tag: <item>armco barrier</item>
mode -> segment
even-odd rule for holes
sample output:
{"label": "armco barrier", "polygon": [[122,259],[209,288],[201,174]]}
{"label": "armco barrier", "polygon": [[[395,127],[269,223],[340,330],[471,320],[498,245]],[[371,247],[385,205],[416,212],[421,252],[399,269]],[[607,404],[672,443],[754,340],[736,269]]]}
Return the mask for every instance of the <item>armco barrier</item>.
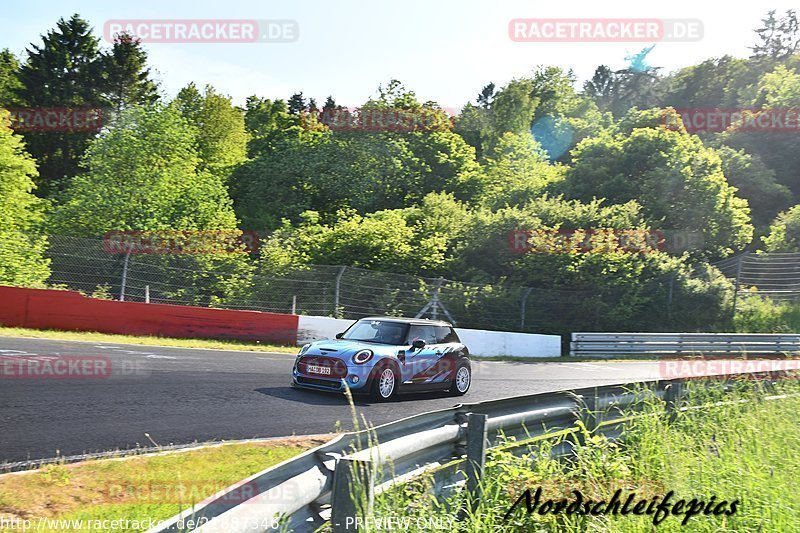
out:
{"label": "armco barrier", "polygon": [[92,331],[107,333],[172,337],[253,340],[286,344],[295,344],[297,331],[297,316],[253,311],[245,311],[106,300],[86,297],[77,292],[69,291],[34,289],[0,286],[0,324],[6,326],[45,329]]}
{"label": "armco barrier", "polygon": [[[328,443],[247,478],[153,528],[148,533],[195,531],[202,533],[249,533],[273,531],[313,532],[330,519],[332,533],[349,531],[341,521],[344,516],[352,516],[352,486],[348,482],[348,472],[354,464],[367,465],[367,486],[378,492],[423,473],[432,475],[432,495],[445,495],[462,486],[469,490],[479,485],[480,472],[470,468],[469,464],[483,464],[486,453],[497,447],[514,452],[522,450],[534,441],[555,437],[553,455],[569,454],[576,440],[582,438],[582,427],[613,440],[621,438],[624,423],[640,413],[654,395],[665,403],[667,411],[716,407],[719,403],[700,406],[681,406],[688,378],[602,386],[530,395],[455,406],[451,408],[419,414],[366,431],[342,434]],[[771,373],[747,373],[743,384],[760,384],[769,390],[772,380],[790,375],[785,371]],[[737,378],[728,374],[705,376],[727,382]],[[283,529],[271,527],[278,516],[287,521]],[[764,399],[778,400],[784,397],[773,395]]]}
{"label": "armco barrier", "polygon": [[574,356],[587,356],[608,357],[616,355],[691,355],[695,354],[723,356],[762,355],[793,353],[800,352],[800,334],[707,333],[613,333],[577,332],[572,334],[570,354]]}

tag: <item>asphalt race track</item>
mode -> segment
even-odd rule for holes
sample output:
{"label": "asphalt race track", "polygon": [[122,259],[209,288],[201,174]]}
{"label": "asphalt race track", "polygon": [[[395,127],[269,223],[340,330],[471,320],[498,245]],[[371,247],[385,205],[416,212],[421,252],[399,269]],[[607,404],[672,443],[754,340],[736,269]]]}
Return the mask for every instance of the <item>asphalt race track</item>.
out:
{"label": "asphalt race track", "polygon": [[[342,395],[293,389],[289,386],[292,354],[173,348],[102,343],[0,337],[0,358],[46,358],[56,356],[94,356],[111,362],[112,373],[106,377],[87,379],[0,378],[0,463],[153,445],[144,433],[161,445],[221,440],[325,433],[334,431],[339,420],[343,430],[352,427],[350,408]],[[383,404],[356,397],[357,412],[372,424],[380,424],[425,411],[448,407],[461,402],[475,402],[509,396],[658,377],[658,362],[544,363],[473,362],[474,381],[470,393],[458,400],[441,393],[402,395],[395,401]]]}

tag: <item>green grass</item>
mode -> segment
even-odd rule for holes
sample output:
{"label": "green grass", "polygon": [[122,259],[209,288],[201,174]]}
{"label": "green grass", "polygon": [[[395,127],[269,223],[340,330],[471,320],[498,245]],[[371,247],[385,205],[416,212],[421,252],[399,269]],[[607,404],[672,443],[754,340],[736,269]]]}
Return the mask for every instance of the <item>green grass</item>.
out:
{"label": "green grass", "polygon": [[[467,514],[459,530],[469,532],[562,531],[571,532],[594,531],[614,532],[741,531],[797,532],[800,512],[800,463],[795,456],[800,444],[800,397],[764,401],[765,393],[742,390],[733,394],[724,394],[719,382],[694,382],[688,401],[694,405],[733,399],[744,400],[708,408],[681,411],[671,420],[660,401],[651,399],[645,406],[646,416],[627,421],[625,443],[615,443],[599,435],[584,434],[569,458],[551,458],[550,452],[555,440],[540,441],[517,456],[508,451],[492,451],[487,459],[483,497],[474,511]],[[626,497],[632,491],[648,501],[674,490],[672,501],[696,499],[707,503],[713,495],[717,502],[739,500],[737,511],[731,516],[693,516],[682,526],[683,516],[669,516],[657,526],[653,526],[653,515],[600,516],[528,515],[522,502],[506,522],[503,516],[527,487],[534,491],[540,486],[544,489],[541,501],[565,499],[574,500],[571,490],[576,489],[595,501],[608,500],[617,489],[622,489]],[[405,517],[413,520],[434,517],[453,520],[463,501],[461,493],[439,502],[430,494],[428,480],[421,479],[377,496],[373,517]],[[778,384],[779,392],[800,395],[800,385],[791,381]]]}
{"label": "green grass", "polygon": [[[35,531],[87,531],[90,520],[165,520],[204,498],[270,466],[274,465],[322,443],[322,439],[298,437],[257,443],[232,444],[176,453],[128,458],[123,460],[101,460],[69,465],[50,465],[38,471],[0,476],[0,519],[29,519],[36,524],[40,518],[64,520],[84,520],[85,529],[51,527]],[[99,531],[137,531],[141,529],[109,529]],[[7,533],[20,530],[0,528],[0,532]]]}
{"label": "green grass", "polygon": [[223,350],[296,353],[298,348],[294,346],[266,344],[254,342],[227,340],[194,339],[145,336],[122,335],[93,332],[46,330],[0,326],[0,337],[20,337],[97,342],[191,348],[199,348]]}

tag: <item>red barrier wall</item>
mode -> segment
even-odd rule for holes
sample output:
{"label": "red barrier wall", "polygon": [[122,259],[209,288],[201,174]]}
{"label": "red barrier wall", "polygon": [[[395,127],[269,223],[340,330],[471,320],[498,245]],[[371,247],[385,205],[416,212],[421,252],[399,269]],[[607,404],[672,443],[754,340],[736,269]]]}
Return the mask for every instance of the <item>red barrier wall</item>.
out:
{"label": "red barrier wall", "polygon": [[208,308],[93,299],[72,291],[32,289],[0,286],[0,325],[44,329],[74,330],[135,335],[148,335],[169,337],[256,340],[275,343],[296,344],[298,319],[296,315]]}

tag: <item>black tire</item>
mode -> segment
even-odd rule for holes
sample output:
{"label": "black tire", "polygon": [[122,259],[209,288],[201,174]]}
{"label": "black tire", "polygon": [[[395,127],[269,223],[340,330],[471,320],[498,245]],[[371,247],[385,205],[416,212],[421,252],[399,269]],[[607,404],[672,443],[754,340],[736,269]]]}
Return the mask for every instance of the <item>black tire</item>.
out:
{"label": "black tire", "polygon": [[471,367],[469,363],[464,361],[458,362],[451,386],[448,392],[453,396],[462,396],[469,390],[472,380]]}
{"label": "black tire", "polygon": [[400,381],[400,377],[397,368],[390,364],[377,368],[373,376],[370,393],[373,400],[381,402],[389,401],[396,396]]}

